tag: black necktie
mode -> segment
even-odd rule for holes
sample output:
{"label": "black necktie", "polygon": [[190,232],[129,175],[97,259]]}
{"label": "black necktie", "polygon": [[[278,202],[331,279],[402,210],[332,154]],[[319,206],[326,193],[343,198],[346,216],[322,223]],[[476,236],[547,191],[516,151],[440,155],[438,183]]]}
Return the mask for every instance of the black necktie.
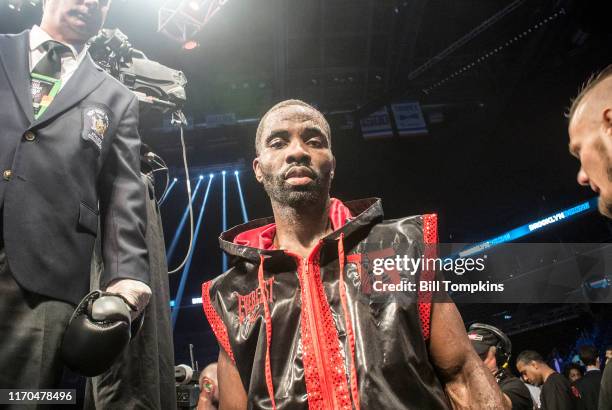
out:
{"label": "black necktie", "polygon": [[61,84],[61,56],[71,51],[68,47],[56,41],[47,41],[42,46],[46,53],[32,70],[32,84],[31,88],[33,101],[33,106],[35,118],[39,117],[51,103]]}
{"label": "black necktie", "polygon": [[55,41],[48,41],[42,45],[46,52],[47,51],[41,60],[37,63],[32,72],[56,79],[59,79],[61,75],[61,56],[71,51],[67,46]]}

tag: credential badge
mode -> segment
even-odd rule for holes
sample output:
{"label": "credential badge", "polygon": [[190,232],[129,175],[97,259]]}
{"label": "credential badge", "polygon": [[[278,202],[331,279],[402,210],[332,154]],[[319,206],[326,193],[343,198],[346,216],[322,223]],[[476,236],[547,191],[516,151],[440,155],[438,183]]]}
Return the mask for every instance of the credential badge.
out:
{"label": "credential badge", "polygon": [[84,113],[84,123],[83,138],[90,140],[101,150],[103,140],[110,123],[109,115],[107,111],[100,107],[88,107]]}

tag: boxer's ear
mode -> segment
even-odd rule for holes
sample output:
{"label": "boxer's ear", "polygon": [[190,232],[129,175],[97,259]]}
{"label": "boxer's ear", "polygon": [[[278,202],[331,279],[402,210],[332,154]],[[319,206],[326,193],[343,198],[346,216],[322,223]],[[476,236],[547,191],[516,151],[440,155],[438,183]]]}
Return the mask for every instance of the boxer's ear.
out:
{"label": "boxer's ear", "polygon": [[607,137],[612,138],[612,108],[608,107],[603,111],[603,129],[604,133]]}
{"label": "boxer's ear", "polygon": [[260,183],[264,182],[263,181],[263,174],[261,170],[261,164],[258,156],[253,160],[253,164],[252,164],[256,179]]}

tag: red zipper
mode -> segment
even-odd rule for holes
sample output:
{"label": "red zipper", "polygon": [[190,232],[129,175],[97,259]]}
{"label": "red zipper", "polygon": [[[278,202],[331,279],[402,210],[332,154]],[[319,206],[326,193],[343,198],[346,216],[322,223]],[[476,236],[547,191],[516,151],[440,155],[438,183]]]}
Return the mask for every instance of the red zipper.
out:
{"label": "red zipper", "polygon": [[320,301],[318,299],[316,289],[316,284],[309,272],[309,265],[313,258],[313,256],[317,254],[322,242],[318,243],[307,258],[303,260],[299,255],[287,253],[294,257],[297,261],[302,270],[302,277],[305,284],[305,293],[308,299],[308,304],[312,308],[308,309],[309,327],[314,347],[314,352],[319,372],[322,395],[325,408],[331,404],[333,409],[339,408],[336,396],[333,391],[330,391],[330,387],[333,377],[328,374],[327,370],[331,368],[327,355],[326,341],[320,339],[324,333],[320,326],[322,322]]}

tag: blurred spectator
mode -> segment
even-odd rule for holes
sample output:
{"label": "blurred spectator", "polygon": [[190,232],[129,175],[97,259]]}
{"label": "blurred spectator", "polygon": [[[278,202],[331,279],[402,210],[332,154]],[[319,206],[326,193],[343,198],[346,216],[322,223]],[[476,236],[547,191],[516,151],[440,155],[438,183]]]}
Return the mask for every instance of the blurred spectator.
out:
{"label": "blurred spectator", "polygon": [[567,379],[572,383],[576,382],[578,379],[582,378],[583,374],[582,369],[580,365],[576,363],[571,363],[565,367],[564,374]]}
{"label": "blurred spectator", "polygon": [[589,345],[580,347],[579,352],[580,359],[586,367],[585,375],[574,383],[576,388],[574,391],[577,395],[578,399],[578,408],[588,410],[597,410],[598,406],[599,393],[602,375],[600,369],[600,361],[597,349],[593,346]]}
{"label": "blurred spectator", "polygon": [[605,368],[603,374],[600,391],[599,398],[599,410],[607,410],[612,409],[612,361],[609,361],[609,364]]}
{"label": "blurred spectator", "polygon": [[534,351],[527,350],[520,353],[516,360],[516,366],[522,377],[525,381],[531,384],[542,387],[540,398],[542,410],[575,410],[575,399],[571,392],[571,386],[569,381],[546,364],[540,354]]}
{"label": "blurred spectator", "polygon": [[513,410],[533,410],[533,404],[529,390],[522,381],[512,375],[508,368],[512,347],[510,340],[501,330],[493,326],[479,323],[473,323],[468,330],[468,336],[475,350],[484,363],[486,367],[490,370],[503,393],[505,402]]}
{"label": "blurred spectator", "polygon": [[612,358],[612,345],[610,345],[606,348],[605,355],[605,361],[604,366],[608,364]]}

